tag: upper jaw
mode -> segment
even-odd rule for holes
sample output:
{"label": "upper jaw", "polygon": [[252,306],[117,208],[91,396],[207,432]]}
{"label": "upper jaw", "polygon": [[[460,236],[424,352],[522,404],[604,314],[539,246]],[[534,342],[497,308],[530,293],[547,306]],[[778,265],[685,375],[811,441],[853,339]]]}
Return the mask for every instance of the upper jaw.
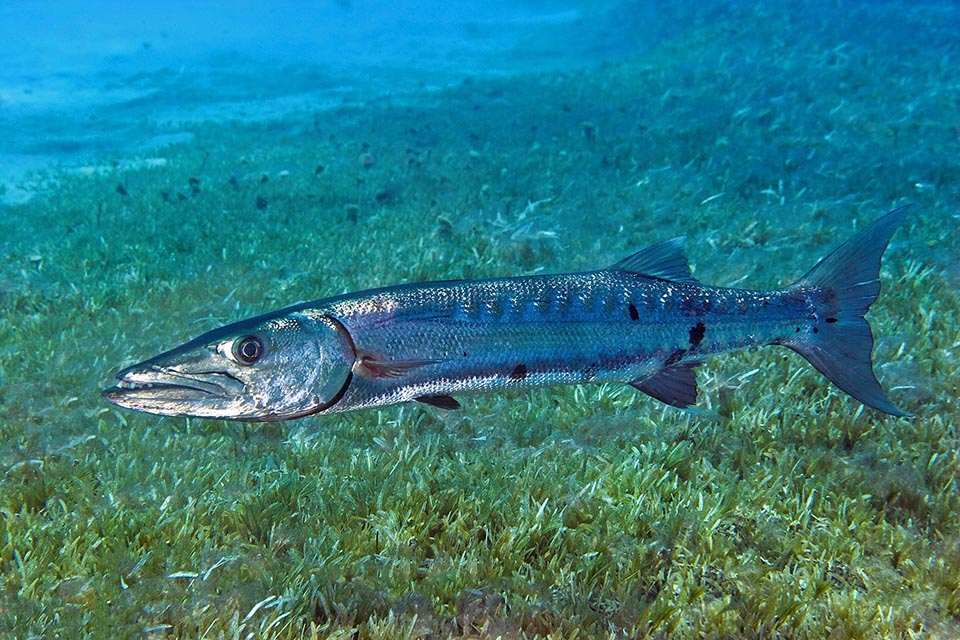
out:
{"label": "upper jaw", "polygon": [[138,410],[169,415],[217,416],[228,405],[232,405],[244,390],[244,383],[226,372],[186,372],[173,367],[165,367],[145,362],[120,371],[117,375],[117,384],[102,391],[103,397],[117,405]]}

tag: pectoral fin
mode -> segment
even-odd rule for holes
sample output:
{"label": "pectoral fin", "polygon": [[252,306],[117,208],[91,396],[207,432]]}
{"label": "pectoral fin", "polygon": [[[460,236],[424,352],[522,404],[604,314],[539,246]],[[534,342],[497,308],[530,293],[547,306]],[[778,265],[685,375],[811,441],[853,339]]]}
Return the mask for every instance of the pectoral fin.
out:
{"label": "pectoral fin", "polygon": [[699,363],[686,362],[665,368],[649,378],[634,381],[629,384],[646,394],[664,403],[680,408],[686,408],[696,403],[697,383],[694,369]]}
{"label": "pectoral fin", "polygon": [[360,354],[356,360],[354,370],[357,374],[367,379],[384,378],[398,378],[407,372],[420,367],[438,363],[441,360],[431,359],[407,360],[384,360],[368,355]]}

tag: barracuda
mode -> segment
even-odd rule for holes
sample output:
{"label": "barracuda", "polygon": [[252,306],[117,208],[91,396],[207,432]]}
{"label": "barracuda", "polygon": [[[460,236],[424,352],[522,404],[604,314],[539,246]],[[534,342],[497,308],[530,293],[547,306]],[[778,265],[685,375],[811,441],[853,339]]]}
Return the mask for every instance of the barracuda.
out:
{"label": "barracuda", "polygon": [[104,397],[119,406],[155,414],[251,421],[274,421],[417,401],[446,409],[459,408],[454,396],[528,387],[622,381],[663,402],[680,408],[695,404],[697,391],[694,369],[710,356],[760,345],[782,345],[800,354],[839,388],[869,407],[896,416],[908,415],[888,400],[872,370],[873,336],[864,315],[878,296],[880,259],[905,213],[903,206],[888,213],[833,251],[797,282],[779,290],[759,291],[703,286],[693,278],[678,238],[653,245],[606,269],[589,272],[466,281],[427,282],[370,290],[299,304],[216,329],[178,347],[118,372],[116,385],[103,391]]}

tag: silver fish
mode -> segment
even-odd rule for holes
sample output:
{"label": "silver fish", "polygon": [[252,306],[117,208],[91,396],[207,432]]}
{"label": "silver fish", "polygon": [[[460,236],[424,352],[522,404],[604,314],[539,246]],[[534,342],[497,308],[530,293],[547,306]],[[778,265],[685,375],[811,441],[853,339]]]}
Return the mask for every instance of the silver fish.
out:
{"label": "silver fish", "polygon": [[872,371],[873,336],[865,314],[880,292],[879,269],[882,255],[905,214],[903,206],[886,214],[833,251],[798,281],[782,289],[763,291],[703,286],[693,278],[678,238],[650,246],[601,271],[466,281],[442,281],[386,287],[303,303],[218,328],[178,347],[118,372],[116,385],[103,391],[103,397],[120,406],[155,414],[251,421],[275,421],[417,401],[445,409],[459,408],[455,395],[564,384],[624,382],[669,405],[686,408],[696,402],[697,386],[694,369],[710,356],[760,345],[782,345],[800,354],[839,388],[869,407],[896,416],[908,415],[889,401]]}

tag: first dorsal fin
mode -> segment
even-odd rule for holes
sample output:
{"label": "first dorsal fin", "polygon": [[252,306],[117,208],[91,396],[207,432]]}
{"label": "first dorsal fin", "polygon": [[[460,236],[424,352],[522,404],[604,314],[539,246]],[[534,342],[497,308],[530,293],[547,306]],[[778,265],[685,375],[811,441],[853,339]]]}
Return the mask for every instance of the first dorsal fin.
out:
{"label": "first dorsal fin", "polygon": [[684,237],[678,237],[655,244],[642,249],[611,266],[609,269],[628,272],[669,281],[693,284],[698,284],[697,280],[692,276],[688,261],[683,251]]}

